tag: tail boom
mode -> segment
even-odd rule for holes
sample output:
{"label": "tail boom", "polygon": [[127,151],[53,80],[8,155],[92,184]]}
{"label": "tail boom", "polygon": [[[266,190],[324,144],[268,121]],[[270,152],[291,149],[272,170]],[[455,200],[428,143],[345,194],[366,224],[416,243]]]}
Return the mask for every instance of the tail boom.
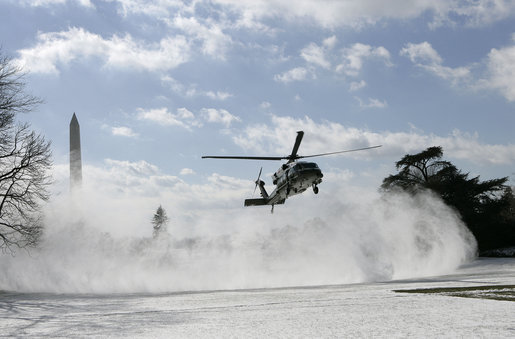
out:
{"label": "tail boom", "polygon": [[257,198],[255,199],[246,199],[244,202],[244,206],[260,206],[267,205],[268,201],[268,199],[262,198]]}

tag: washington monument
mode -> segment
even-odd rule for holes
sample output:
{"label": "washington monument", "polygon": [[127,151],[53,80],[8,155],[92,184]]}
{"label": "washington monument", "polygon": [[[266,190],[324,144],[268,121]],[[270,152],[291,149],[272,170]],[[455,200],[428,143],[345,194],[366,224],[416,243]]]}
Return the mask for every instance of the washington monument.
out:
{"label": "washington monument", "polygon": [[76,188],[80,188],[82,181],[82,169],[81,156],[80,133],[80,127],[76,115],[74,113],[70,123],[70,187],[72,190]]}

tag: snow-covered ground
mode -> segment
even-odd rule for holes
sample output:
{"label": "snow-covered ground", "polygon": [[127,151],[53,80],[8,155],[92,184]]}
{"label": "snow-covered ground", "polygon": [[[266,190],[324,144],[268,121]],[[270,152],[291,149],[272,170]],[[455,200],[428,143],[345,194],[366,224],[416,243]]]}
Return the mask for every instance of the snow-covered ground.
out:
{"label": "snow-covered ground", "polygon": [[421,279],[331,286],[246,290],[169,293],[163,294],[105,294],[101,295],[22,293],[0,292],[0,336],[11,337],[83,337],[88,336],[111,337],[260,337],[477,337],[500,338],[515,337],[515,302],[446,296],[442,294],[425,294],[397,293],[393,290],[445,287],[462,287],[515,284],[515,259],[480,259],[457,270],[455,274]]}

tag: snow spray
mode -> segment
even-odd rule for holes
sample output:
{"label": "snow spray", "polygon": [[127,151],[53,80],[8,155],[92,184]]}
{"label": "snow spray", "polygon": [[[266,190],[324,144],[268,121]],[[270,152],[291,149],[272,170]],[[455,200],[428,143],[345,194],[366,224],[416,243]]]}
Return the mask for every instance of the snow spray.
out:
{"label": "snow spray", "polygon": [[[414,196],[403,194],[384,194],[358,187],[333,185],[332,189],[315,196],[305,195],[290,199],[272,215],[267,207],[245,208],[241,206],[242,192],[236,189],[232,195],[226,196],[219,189],[176,182],[161,190],[158,197],[142,192],[101,191],[102,185],[96,182],[84,188],[79,199],[62,194],[46,206],[45,233],[39,246],[29,251],[20,250],[0,255],[0,290],[28,292],[75,293],[156,293],[180,291],[234,289],[357,283],[448,274],[475,256],[477,247],[473,237],[455,212],[429,191]],[[151,216],[161,201],[170,218],[168,232],[152,238]]]}

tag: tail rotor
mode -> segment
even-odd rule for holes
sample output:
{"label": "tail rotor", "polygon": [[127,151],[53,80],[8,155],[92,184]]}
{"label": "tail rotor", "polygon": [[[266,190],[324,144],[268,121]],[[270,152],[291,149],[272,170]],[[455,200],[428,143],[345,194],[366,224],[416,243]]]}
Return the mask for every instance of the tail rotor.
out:
{"label": "tail rotor", "polygon": [[262,166],[261,168],[258,175],[257,180],[255,182],[255,187],[253,193],[253,197],[257,188],[260,183],[260,178],[262,171]]}

